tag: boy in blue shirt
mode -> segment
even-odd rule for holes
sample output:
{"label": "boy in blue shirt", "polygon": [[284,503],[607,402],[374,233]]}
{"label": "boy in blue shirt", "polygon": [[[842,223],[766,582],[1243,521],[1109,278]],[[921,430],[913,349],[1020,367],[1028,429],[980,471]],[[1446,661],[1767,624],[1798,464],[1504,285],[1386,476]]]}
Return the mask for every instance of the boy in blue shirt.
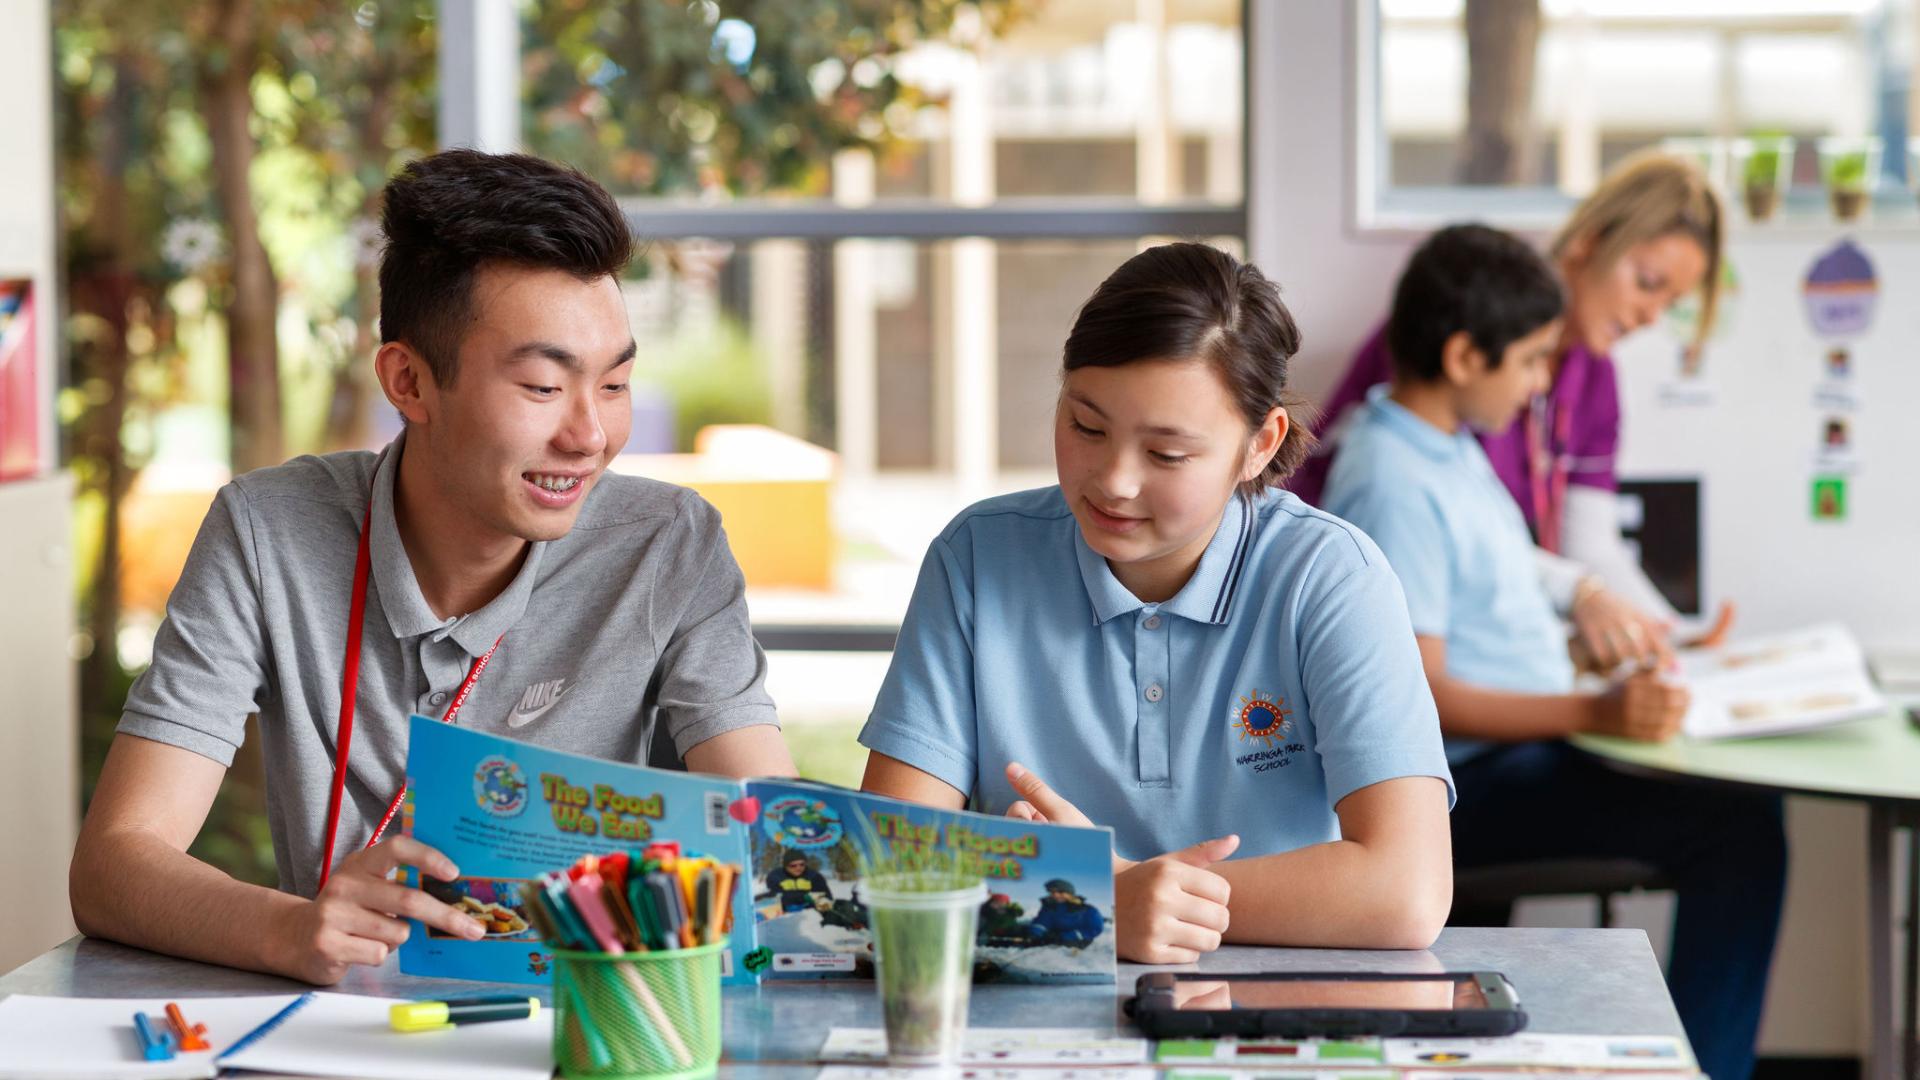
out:
{"label": "boy in blue shirt", "polygon": [[1546,390],[1562,305],[1560,288],[1546,263],[1521,241],[1485,226],[1456,226],[1436,232],[1412,255],[1396,292],[1386,336],[1395,365],[1394,384],[1374,391],[1347,430],[1323,500],[1328,510],[1367,530],[1401,578],[1460,794],[1452,820],[1456,866],[1467,867],[1558,857],[1630,857],[1654,864],[1675,884],[1678,899],[1669,985],[1703,1069],[1717,1080],[1748,1077],[1784,887],[1785,847],[1778,797],[1683,786],[1619,774],[1571,748],[1561,737],[1585,731],[1658,741],[1675,735],[1687,704],[1686,691],[1650,671],[1635,672],[1597,694],[1574,692],[1568,636],[1542,584],[1526,524],[1469,429],[1504,430],[1533,395]]}

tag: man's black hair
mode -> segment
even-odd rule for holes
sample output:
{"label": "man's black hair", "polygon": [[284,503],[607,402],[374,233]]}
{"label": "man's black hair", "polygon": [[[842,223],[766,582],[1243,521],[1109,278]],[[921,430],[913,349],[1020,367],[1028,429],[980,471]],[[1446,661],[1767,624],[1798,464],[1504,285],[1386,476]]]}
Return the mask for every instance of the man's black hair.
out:
{"label": "man's black hair", "polygon": [[473,286],[477,271],[489,262],[561,270],[585,281],[621,274],[632,256],[633,238],[616,201],[598,184],[571,168],[523,154],[491,154],[469,149],[451,149],[409,162],[385,186],[382,224],[385,240],[379,273],[381,342],[403,342],[422,354],[441,388],[453,383],[459,346],[474,319]]}
{"label": "man's black hair", "polygon": [[1385,336],[1396,373],[1419,383],[1441,378],[1444,344],[1456,333],[1465,331],[1493,368],[1499,366],[1508,347],[1562,315],[1564,303],[1561,285],[1545,260],[1523,241],[1503,231],[1476,224],[1448,226],[1430,235],[1411,256],[1398,282]]}

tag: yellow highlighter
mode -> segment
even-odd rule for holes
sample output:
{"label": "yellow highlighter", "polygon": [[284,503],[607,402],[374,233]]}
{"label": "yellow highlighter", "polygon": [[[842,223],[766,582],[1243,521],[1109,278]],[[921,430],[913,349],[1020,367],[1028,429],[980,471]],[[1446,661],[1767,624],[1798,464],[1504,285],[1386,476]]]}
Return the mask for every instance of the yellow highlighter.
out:
{"label": "yellow highlighter", "polygon": [[531,1018],[539,1016],[540,1006],[539,998],[510,995],[492,995],[436,1001],[419,1001],[398,1003],[390,1007],[390,1027],[397,1032],[416,1032],[440,1030],[459,1025]]}
{"label": "yellow highlighter", "polygon": [[674,868],[685,900],[686,921],[681,928],[681,946],[689,949],[700,944],[697,922],[702,916],[698,906],[698,893],[697,884],[702,870],[713,865],[710,858],[703,857],[696,859],[681,858]]}

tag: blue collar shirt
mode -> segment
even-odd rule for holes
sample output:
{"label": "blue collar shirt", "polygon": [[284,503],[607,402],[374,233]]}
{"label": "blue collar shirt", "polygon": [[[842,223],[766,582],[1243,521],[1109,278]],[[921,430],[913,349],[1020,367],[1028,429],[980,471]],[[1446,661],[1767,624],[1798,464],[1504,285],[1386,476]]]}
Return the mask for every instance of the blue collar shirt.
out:
{"label": "blue collar shirt", "polygon": [[[1403,586],[1414,633],[1445,641],[1447,674],[1468,684],[1517,693],[1564,694],[1571,692],[1574,674],[1567,650],[1567,635],[1541,582],[1533,544],[1521,512],[1476,439],[1465,430],[1449,434],[1409,411],[1377,386],[1346,429],[1323,498],[1324,507],[1364,530],[1386,555]],[[1457,764],[1487,749],[1483,741],[1448,739],[1448,757]]]}
{"label": "blue collar shirt", "polygon": [[1098,824],[1113,827],[1118,854],[1139,860],[1229,833],[1240,834],[1242,856],[1267,855],[1340,838],[1335,806],[1354,790],[1402,776],[1438,776],[1452,789],[1435,713],[1398,583],[1380,551],[1358,530],[1282,491],[1231,499],[1189,582],[1170,600],[1148,604],[1132,594],[1087,544],[1057,486],[989,499],[963,512],[931,545],[862,744],[930,774],[968,795],[972,808],[998,814],[1017,798],[1003,774],[1010,760],[1027,765]]}

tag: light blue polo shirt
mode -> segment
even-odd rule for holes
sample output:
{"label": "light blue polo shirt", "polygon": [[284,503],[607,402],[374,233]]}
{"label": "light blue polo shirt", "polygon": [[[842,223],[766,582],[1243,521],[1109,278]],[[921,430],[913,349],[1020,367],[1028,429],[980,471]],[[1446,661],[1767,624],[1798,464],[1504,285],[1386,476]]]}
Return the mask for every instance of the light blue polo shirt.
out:
{"label": "light blue polo shirt", "polygon": [[889,671],[859,742],[968,792],[973,808],[1001,814],[1017,797],[1003,775],[1008,761],[1023,762],[1100,825],[1112,826],[1120,855],[1139,860],[1232,832],[1241,835],[1240,856],[1266,855],[1340,838],[1334,805],[1354,790],[1402,776],[1434,776],[1453,786],[1399,585],[1381,553],[1360,531],[1282,491],[1231,500],[1192,578],[1173,599],[1148,605],[1131,594],[1087,545],[1057,486],[989,499],[963,512],[929,547]]}
{"label": "light blue polo shirt", "polygon": [[[1375,387],[1344,434],[1321,502],[1327,509],[1364,530],[1384,551],[1403,586],[1414,633],[1445,640],[1448,675],[1478,686],[1521,693],[1562,694],[1571,692],[1574,673],[1567,649],[1567,635],[1539,579],[1534,546],[1518,505],[1496,474],[1478,441],[1466,429],[1449,435],[1387,397],[1387,387]],[[1448,758],[1457,764],[1488,748],[1487,742],[1448,739]]]}

